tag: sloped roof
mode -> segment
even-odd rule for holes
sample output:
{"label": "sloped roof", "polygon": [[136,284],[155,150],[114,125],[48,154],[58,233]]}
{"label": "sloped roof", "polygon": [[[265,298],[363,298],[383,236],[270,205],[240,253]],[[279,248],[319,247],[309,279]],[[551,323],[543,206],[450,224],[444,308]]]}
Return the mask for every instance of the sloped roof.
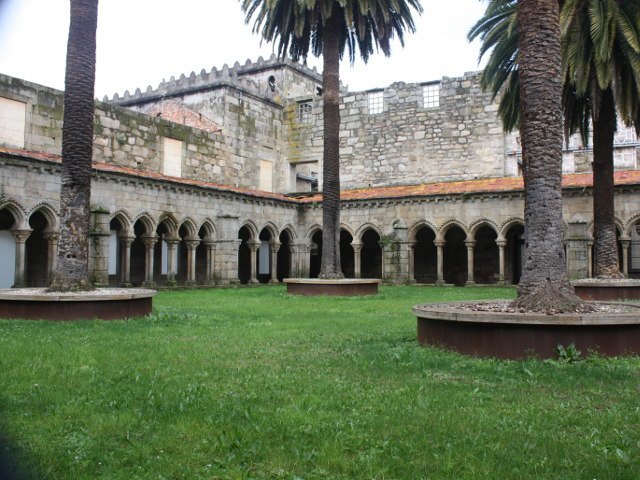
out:
{"label": "sloped roof", "polygon": [[[522,177],[501,177],[474,180],[428,183],[423,184],[347,190],[341,191],[341,201],[386,199],[481,193],[501,193],[522,191],[524,187]],[[322,193],[307,197],[297,198],[287,196],[282,194],[192,179],[172,177],[158,173],[110,164],[93,162],[93,168],[98,172],[108,172],[127,175],[139,178],[166,181],[187,186],[195,186],[214,189],[219,191],[243,194],[259,198],[278,200],[301,204],[320,202],[322,198]],[[0,154],[61,164],[61,156],[52,154],[0,147]],[[592,173],[563,175],[562,188],[587,188],[592,186]],[[614,185],[640,185],[640,170],[627,170],[614,172]]]}

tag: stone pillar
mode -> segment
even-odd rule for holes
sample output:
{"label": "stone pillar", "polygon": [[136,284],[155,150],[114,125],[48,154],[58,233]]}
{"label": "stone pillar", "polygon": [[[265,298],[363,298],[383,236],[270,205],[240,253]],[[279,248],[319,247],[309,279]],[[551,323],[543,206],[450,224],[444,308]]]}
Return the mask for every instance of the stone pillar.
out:
{"label": "stone pillar", "polygon": [[471,285],[475,285],[474,276],[474,254],[475,240],[465,240],[465,244],[467,248],[467,263],[468,279],[466,285],[470,286]]}
{"label": "stone pillar", "polygon": [[[354,278],[361,278],[361,253],[363,245],[361,242],[355,242],[355,241],[351,243],[354,253]],[[383,267],[384,269],[384,246],[381,247],[382,252],[381,259]]]}
{"label": "stone pillar", "polygon": [[588,250],[587,223],[583,221],[575,221],[569,223],[565,241],[567,261],[567,269],[570,280],[585,278],[589,275],[590,265]]}
{"label": "stone pillar", "polygon": [[145,281],[143,282],[143,286],[149,288],[155,288],[156,284],[154,280],[154,247],[158,240],[157,234],[152,234],[150,235],[145,235],[141,237],[145,246]]}
{"label": "stone pillar", "polygon": [[15,279],[13,287],[16,288],[21,288],[26,287],[26,273],[25,269],[26,263],[25,257],[26,253],[25,244],[32,231],[33,230],[12,230],[11,232],[15,240]]}
{"label": "stone pillar", "polygon": [[200,243],[200,239],[185,239],[187,250],[187,278],[185,284],[191,286],[196,285],[196,249]]}
{"label": "stone pillar", "polygon": [[91,280],[93,284],[98,287],[108,286],[109,282],[108,269],[109,238],[110,234],[109,223],[109,212],[102,209],[92,210],[93,226],[91,233],[91,241],[90,264]]}
{"label": "stone pillar", "polygon": [[210,239],[205,239],[204,244],[206,248],[206,270],[205,285],[211,285],[215,284],[214,276],[215,262],[216,243]]}
{"label": "stone pillar", "polygon": [[289,274],[289,278],[298,278],[301,267],[300,249],[298,245],[289,244],[289,249],[291,256],[290,262],[291,268]]}
{"label": "stone pillar", "polygon": [[593,278],[593,241],[588,241],[587,244],[587,278]]}
{"label": "stone pillar", "polygon": [[[416,283],[412,273],[413,265],[409,265],[412,247],[413,243],[408,241],[408,228],[402,219],[396,219],[392,224],[394,242],[389,246],[395,250],[391,255],[391,260],[388,265],[389,269],[383,272],[383,277],[397,284],[408,283]],[[383,261],[383,269],[385,268]]]}
{"label": "stone pillar", "polygon": [[311,246],[308,244],[297,244],[293,246],[297,252],[297,271],[295,277],[298,278],[309,278],[310,274],[310,258]]}
{"label": "stone pillar", "polygon": [[282,243],[278,241],[272,241],[269,245],[270,249],[271,263],[271,277],[269,283],[278,283],[277,275],[278,255],[277,255]]}
{"label": "stone pillar", "polygon": [[505,285],[505,248],[507,244],[507,240],[503,239],[496,239],[496,243],[499,249],[499,278],[498,285]]}
{"label": "stone pillar", "polygon": [[630,238],[627,236],[621,236],[619,239],[622,249],[622,272],[626,278],[628,278],[629,268],[629,254]]}
{"label": "stone pillar", "polygon": [[44,238],[47,242],[47,283],[51,284],[57,265],[57,252],[59,237],[59,233],[51,231],[49,232],[44,232]]}
{"label": "stone pillar", "polygon": [[414,267],[415,265],[415,250],[416,242],[407,242],[408,253],[407,276],[407,283],[412,284],[416,283]]}
{"label": "stone pillar", "polygon": [[167,245],[167,286],[173,287],[177,284],[176,279],[176,272],[174,268],[176,264],[177,247],[180,241],[179,237],[171,235],[164,239]]}
{"label": "stone pillar", "polygon": [[437,249],[437,278],[436,285],[445,285],[443,266],[443,248],[447,241],[441,240],[436,240],[434,243]]}
{"label": "stone pillar", "polygon": [[125,287],[131,287],[130,275],[131,247],[132,244],[135,240],[136,236],[130,236],[126,234],[118,237],[120,245],[120,286]]}
{"label": "stone pillar", "polygon": [[248,282],[250,284],[254,284],[259,283],[257,277],[257,252],[261,244],[262,243],[258,241],[254,240],[247,242],[250,252],[250,278]]}

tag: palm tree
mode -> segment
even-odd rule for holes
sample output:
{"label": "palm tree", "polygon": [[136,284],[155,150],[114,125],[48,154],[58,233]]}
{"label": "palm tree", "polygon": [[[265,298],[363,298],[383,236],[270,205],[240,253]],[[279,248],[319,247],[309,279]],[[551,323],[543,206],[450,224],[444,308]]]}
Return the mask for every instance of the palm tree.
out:
{"label": "palm tree", "polygon": [[[563,95],[566,135],[580,131],[585,145],[589,136],[590,120],[593,127],[594,184],[593,188],[595,276],[612,278],[621,277],[618,262],[614,214],[613,169],[613,142],[616,125],[616,109],[625,124],[640,127],[639,91],[640,87],[640,6],[636,0],[564,0],[561,10],[562,51],[564,88]],[[481,55],[494,48],[482,78],[483,86],[497,95],[505,84],[504,93],[498,109],[506,131],[516,129],[519,121],[517,51],[517,29],[515,23],[516,0],[493,0],[488,7],[484,17],[473,27],[469,35],[470,39],[480,37],[483,41]]]}
{"label": "palm tree", "polygon": [[404,30],[415,31],[412,9],[421,14],[422,8],[418,0],[242,0],[242,8],[249,23],[254,16],[254,30],[260,33],[264,40],[277,42],[279,57],[289,55],[294,60],[307,57],[310,49],[314,56],[323,56],[323,105],[324,135],[323,160],[323,251],[320,278],[343,278],[339,248],[340,218],[339,138],[340,120],[339,61],[347,50],[351,63],[355,61],[357,50],[365,63],[376,48],[380,48],[385,55],[390,55],[390,42],[396,35],[403,46]]}
{"label": "palm tree", "polygon": [[523,153],[525,194],[525,228],[526,232],[524,265],[515,306],[529,310],[574,311],[579,300],[574,294],[568,281],[563,243],[563,226],[561,193],[562,165],[562,97],[559,10],[558,2],[554,0],[520,0],[517,6],[519,98],[521,115],[520,126]]}
{"label": "palm tree", "polygon": [[70,25],[67,49],[62,146],[62,181],[60,197],[60,213],[61,229],[58,249],[57,266],[51,290],[81,290],[91,288],[89,274],[90,199],[91,183],[91,170],[93,135],[96,38],[98,0],[70,0]]}

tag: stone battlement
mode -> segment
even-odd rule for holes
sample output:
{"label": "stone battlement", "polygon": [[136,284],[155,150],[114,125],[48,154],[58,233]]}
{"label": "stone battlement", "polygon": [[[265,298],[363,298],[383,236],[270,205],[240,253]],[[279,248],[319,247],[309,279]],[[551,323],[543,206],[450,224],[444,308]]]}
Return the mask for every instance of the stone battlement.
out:
{"label": "stone battlement", "polygon": [[132,95],[127,89],[121,97],[117,92],[111,99],[105,95],[102,101],[122,105],[129,105],[156,101],[160,98],[175,96],[190,92],[227,85],[235,86],[260,96],[264,96],[264,91],[258,83],[247,76],[262,71],[287,67],[295,70],[299,73],[310,78],[315,81],[322,82],[322,76],[315,67],[313,69],[287,58],[282,60],[273,54],[266,60],[261,57],[254,63],[248,58],[243,66],[238,61],[230,68],[226,63],[219,71],[215,66],[208,72],[203,69],[197,75],[193,70],[189,76],[182,75],[177,79],[172,76],[169,81],[163,80],[155,89],[150,85],[142,92],[138,87]]}

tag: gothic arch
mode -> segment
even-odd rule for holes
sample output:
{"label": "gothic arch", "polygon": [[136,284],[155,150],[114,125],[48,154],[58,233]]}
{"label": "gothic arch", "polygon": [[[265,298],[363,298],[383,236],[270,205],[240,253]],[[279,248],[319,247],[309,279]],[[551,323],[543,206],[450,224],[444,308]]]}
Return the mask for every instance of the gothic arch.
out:
{"label": "gothic arch", "polygon": [[524,227],[525,223],[523,218],[519,217],[512,217],[501,224],[498,235],[498,239],[504,239],[507,233],[513,226],[518,225]]}
{"label": "gothic arch", "polygon": [[196,227],[196,223],[189,217],[185,217],[178,226],[177,225],[176,231],[178,231],[184,226],[187,231],[187,236],[191,237],[192,238],[197,238],[198,231]]}
{"label": "gothic arch", "polygon": [[170,232],[177,232],[178,228],[178,223],[175,217],[172,213],[164,213],[158,218],[157,225],[158,227],[164,223]]}
{"label": "gothic arch", "polygon": [[29,229],[28,224],[26,220],[27,216],[26,216],[24,208],[17,202],[11,199],[6,199],[0,203],[0,210],[6,209],[13,216],[14,220],[14,224],[12,228],[17,229]]}
{"label": "gothic arch", "polygon": [[322,231],[322,227],[321,225],[316,223],[309,227],[306,231],[304,237],[307,241],[310,245],[311,244],[311,240],[317,231]]}
{"label": "gothic arch", "polygon": [[431,230],[436,236],[438,231],[437,227],[431,222],[426,220],[420,220],[413,223],[409,229],[408,234],[408,240],[414,242],[416,241],[416,236],[419,230],[423,228],[427,228]]}
{"label": "gothic arch", "polygon": [[[624,235],[627,231],[629,224],[625,224],[619,217],[615,216],[614,221],[615,226],[620,235]],[[592,220],[587,224],[586,231],[587,235],[590,240],[593,240],[594,221]],[[565,235],[568,228],[568,226],[565,222]]]}
{"label": "gothic arch", "polygon": [[47,231],[59,231],[59,224],[58,215],[53,207],[47,203],[43,202],[34,207],[29,213],[28,217],[30,218],[34,213],[40,212],[45,218],[47,222]]}
{"label": "gothic arch", "polygon": [[469,229],[469,233],[470,239],[475,240],[476,232],[481,228],[485,226],[490,227],[499,237],[500,233],[500,230],[496,223],[492,220],[486,218],[482,218],[477,220],[472,223]]}
{"label": "gothic arch", "polygon": [[255,240],[257,239],[259,235],[259,231],[255,223],[251,220],[246,220],[238,229],[238,231],[242,229],[243,227],[247,229],[251,235],[251,239]]}
{"label": "gothic arch", "polygon": [[362,242],[362,236],[366,231],[370,229],[374,231],[382,238],[383,233],[381,228],[374,224],[369,222],[367,222],[359,227],[356,231],[354,237],[354,241]]}
{"label": "gothic arch", "polygon": [[276,225],[272,222],[270,221],[266,221],[259,230],[259,232],[262,232],[262,230],[267,229],[267,230],[270,234],[272,239],[277,239],[279,235],[279,230]]}
{"label": "gothic arch", "polygon": [[212,239],[216,238],[217,234],[217,230],[213,221],[207,218],[200,224],[197,231],[199,232],[204,230],[205,234],[205,238]]}
{"label": "gothic arch", "polygon": [[120,224],[125,233],[131,234],[133,230],[133,223],[131,218],[128,213],[124,210],[119,210],[113,214],[110,218],[110,222],[116,219]]}
{"label": "gothic arch", "polygon": [[281,229],[280,234],[286,231],[289,235],[293,243],[296,243],[298,239],[298,236],[295,230],[292,225],[288,224],[287,224]]}
{"label": "gothic arch", "polygon": [[443,223],[439,229],[436,234],[436,240],[440,241],[445,239],[444,238],[449,229],[456,226],[460,228],[465,234],[467,238],[471,238],[469,232],[467,228],[463,223],[458,220],[454,219],[450,219]]}
{"label": "gothic arch", "polygon": [[150,235],[154,234],[157,228],[157,226],[152,216],[148,212],[144,211],[144,212],[139,213],[133,221],[132,224],[135,227],[136,222],[140,221],[143,226],[145,230],[144,234]]}
{"label": "gothic arch", "polygon": [[345,223],[341,223],[340,226],[340,230],[343,230],[350,234],[354,240],[356,238],[353,228],[349,225]]}
{"label": "gothic arch", "polygon": [[640,212],[639,212],[629,217],[625,225],[625,229],[623,231],[624,235],[629,236],[631,235],[631,228],[639,222],[640,222]]}

